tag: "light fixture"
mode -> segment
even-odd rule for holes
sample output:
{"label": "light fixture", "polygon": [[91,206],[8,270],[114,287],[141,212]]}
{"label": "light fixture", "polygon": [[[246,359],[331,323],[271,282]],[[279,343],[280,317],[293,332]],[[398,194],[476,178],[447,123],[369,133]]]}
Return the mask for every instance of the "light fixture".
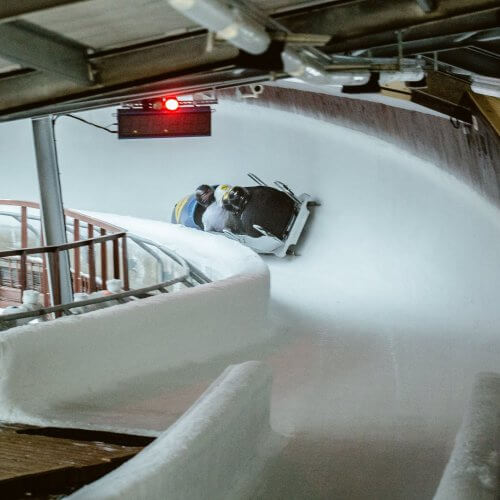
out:
{"label": "light fixture", "polygon": [[176,111],[179,107],[179,102],[176,98],[172,97],[165,99],[165,108],[170,111]]}
{"label": "light fixture", "polygon": [[175,9],[184,15],[228,42],[241,49],[252,54],[262,54],[268,49],[271,39],[263,26],[244,16],[234,9],[229,8],[225,3],[220,0],[168,0],[169,4]]}
{"label": "light fixture", "polygon": [[296,77],[309,82],[321,85],[364,85],[370,80],[370,72],[366,70],[327,71],[321,63],[313,58],[305,54],[290,48],[286,48],[281,54],[284,70],[292,76]]}

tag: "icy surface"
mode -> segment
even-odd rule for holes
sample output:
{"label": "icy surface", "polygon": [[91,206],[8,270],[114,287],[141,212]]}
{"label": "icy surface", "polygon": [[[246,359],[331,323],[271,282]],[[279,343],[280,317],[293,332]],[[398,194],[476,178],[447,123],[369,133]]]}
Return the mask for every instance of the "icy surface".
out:
{"label": "icy surface", "polygon": [[[176,376],[171,370],[187,372],[196,363],[200,365],[268,340],[271,334],[267,321],[269,294],[269,277],[267,268],[259,257],[249,250],[226,239],[214,240],[212,235],[179,227],[169,230],[170,224],[122,218],[115,219],[131,228],[140,223],[143,227],[143,236],[163,235],[160,241],[167,241],[175,232],[176,248],[185,250],[201,268],[219,280],[208,284],[92,312],[80,316],[64,317],[54,321],[14,328],[0,333],[0,420],[32,424],[106,428],[128,432],[154,433],[166,429],[204,387],[199,382],[182,393],[175,383]],[[237,325],[228,310],[232,308],[239,310]],[[202,246],[203,256],[187,250]],[[157,398],[161,403],[152,404],[151,400]]]}
{"label": "icy surface", "polygon": [[[213,137],[158,141],[123,141],[67,118],[58,119],[57,129],[65,204],[72,207],[169,221],[173,204],[202,183],[246,184],[246,172],[254,172],[267,181],[282,180],[299,193],[303,191],[315,196],[323,205],[315,210],[296,258],[265,258],[271,270],[272,312],[283,328],[279,340],[249,352],[242,350],[237,359],[266,359],[273,368],[274,378],[271,418],[275,429],[290,436],[289,444],[263,477],[255,497],[264,499],[317,498],[431,499],[434,494],[454,443],[476,372],[497,371],[500,363],[498,288],[500,281],[500,212],[453,177],[391,145],[362,134],[293,114],[221,102],[213,116]],[[154,376],[122,388],[123,399],[110,410],[103,396],[67,408],[76,415],[91,415],[96,421],[109,411],[115,418],[153,426],[150,410],[154,407],[158,415],[181,399],[188,406],[206,386],[224,366],[235,361],[229,356],[215,368],[211,362],[178,375],[177,381],[199,379],[192,391],[173,390],[168,398],[150,389],[166,382],[168,377]],[[17,165],[1,184],[2,197],[37,198],[33,156],[26,144],[32,144],[29,122],[0,125],[4,165]],[[246,305],[231,302],[216,314],[229,315],[236,324]],[[85,113],[85,118],[106,124],[113,121],[110,110]],[[203,254],[202,240],[191,252]]]}
{"label": "icy surface", "polygon": [[242,364],[228,367],[180,419],[138,455],[108,475],[70,496],[74,500],[112,500],[159,500],[167,498],[172,500],[221,499],[247,498],[265,461],[265,457],[273,452],[274,443],[278,444],[279,440],[272,432],[269,423],[269,411],[271,387],[271,376],[269,368],[259,362],[247,362]]}
{"label": "icy surface", "polygon": [[500,464],[499,460],[500,446],[500,374],[482,373],[477,377],[470,401],[466,410],[460,430],[456,438],[455,446],[435,496],[435,500],[491,500],[498,499],[500,495],[499,484],[499,478]]}

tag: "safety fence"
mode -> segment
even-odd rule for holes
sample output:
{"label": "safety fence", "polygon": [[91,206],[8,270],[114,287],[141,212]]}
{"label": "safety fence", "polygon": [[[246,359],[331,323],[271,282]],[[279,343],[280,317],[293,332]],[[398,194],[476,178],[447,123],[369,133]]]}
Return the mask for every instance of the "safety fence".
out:
{"label": "safety fence", "polygon": [[[131,297],[144,298],[155,292],[165,293],[178,283],[189,287],[211,281],[206,276],[173,252],[155,242],[128,233],[121,228],[95,218],[70,210],[65,210],[67,236],[72,242],[60,245],[44,246],[39,213],[28,213],[28,209],[39,210],[39,204],[27,201],[11,200],[0,200],[0,204],[18,207],[18,212],[0,212],[0,216],[6,216],[19,222],[20,235],[16,234],[15,241],[21,243],[21,247],[0,252],[0,307],[21,304],[24,290],[35,290],[42,294],[42,307],[35,311],[21,312],[0,316],[0,322],[24,319],[37,316],[72,314],[71,309],[94,306],[110,301],[123,302]],[[59,264],[64,251],[69,254],[72,287],[74,292],[90,294],[104,290],[108,279],[122,280],[121,292],[100,296],[92,295],[85,300],[80,300],[67,304],[61,304],[61,286],[59,272]],[[158,270],[153,284],[130,290],[128,240],[147,256],[153,259]],[[28,243],[33,241],[41,245],[28,247]],[[52,271],[50,287],[48,265]],[[81,239],[82,234],[88,237]]]}
{"label": "safety fence", "polygon": [[[124,291],[129,289],[126,234],[121,228],[86,215],[70,210],[65,210],[66,222],[67,226],[72,228],[72,243],[61,245],[43,246],[43,232],[29,224],[29,220],[35,218],[28,216],[28,208],[39,210],[39,204],[35,202],[15,200],[0,200],[0,205],[16,206],[21,210],[16,218],[20,224],[20,238],[21,248],[0,252],[0,302],[4,305],[20,303],[24,289],[33,289],[42,293],[44,306],[51,304],[48,282],[47,266],[51,265],[54,270],[53,291],[53,305],[60,305],[60,284],[58,274],[61,252],[72,250],[71,255],[71,270],[73,290],[77,292],[94,292],[103,289],[107,278],[122,279]],[[41,246],[28,248],[28,231],[34,232]],[[108,261],[108,243],[111,243],[112,273],[110,271]],[[86,272],[82,271],[82,248],[86,248],[85,263]],[[100,269],[97,273],[96,253],[99,245]],[[87,239],[80,239],[85,231]],[[37,221],[40,225],[40,216]]]}

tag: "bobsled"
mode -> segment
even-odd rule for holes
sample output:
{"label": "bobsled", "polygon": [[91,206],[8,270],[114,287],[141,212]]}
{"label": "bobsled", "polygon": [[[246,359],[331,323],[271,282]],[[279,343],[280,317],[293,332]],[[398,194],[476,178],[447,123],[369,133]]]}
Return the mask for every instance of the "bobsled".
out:
{"label": "bobsled", "polygon": [[196,192],[181,199],[175,206],[172,213],[172,223],[180,224],[209,232],[218,232],[262,254],[274,254],[280,258],[293,253],[310,215],[310,207],[318,204],[307,194],[296,195],[283,182],[274,181],[274,187],[269,186],[254,174],[247,174],[258,185],[249,187],[231,186],[227,185],[199,186]]}

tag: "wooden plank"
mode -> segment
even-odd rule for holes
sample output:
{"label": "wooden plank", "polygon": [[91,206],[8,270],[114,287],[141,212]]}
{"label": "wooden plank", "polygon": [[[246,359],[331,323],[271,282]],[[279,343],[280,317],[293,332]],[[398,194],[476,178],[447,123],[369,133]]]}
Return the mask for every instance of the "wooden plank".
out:
{"label": "wooden plank", "polygon": [[69,493],[76,488],[94,480],[113,469],[136,454],[154,438],[76,429],[36,428],[24,426],[0,426],[0,498],[16,498],[27,493],[32,497],[42,494],[54,494]]}
{"label": "wooden plank", "polygon": [[495,131],[497,135],[500,135],[500,99],[495,97],[488,96],[479,94],[469,91],[468,94],[484,117],[489,123]]}

